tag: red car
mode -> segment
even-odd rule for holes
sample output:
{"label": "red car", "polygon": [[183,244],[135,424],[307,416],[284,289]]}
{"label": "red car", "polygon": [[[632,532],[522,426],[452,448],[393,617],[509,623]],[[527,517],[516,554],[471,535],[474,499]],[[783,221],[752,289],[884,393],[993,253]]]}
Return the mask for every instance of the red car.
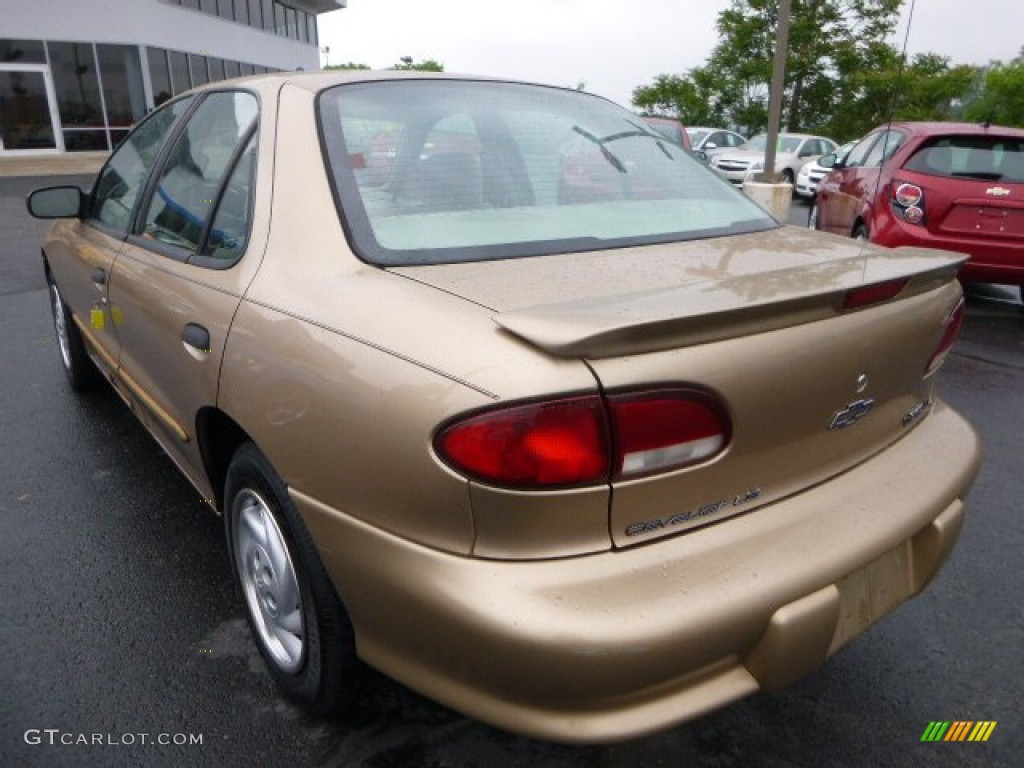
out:
{"label": "red car", "polygon": [[676,118],[653,116],[645,116],[641,118],[645,123],[669,140],[687,150],[692,150],[692,144],[689,136],[682,122]]}
{"label": "red car", "polygon": [[893,247],[906,245],[932,247],[965,253],[971,256],[960,271],[961,281],[1003,283],[1020,286],[1024,302],[1024,129],[961,123],[926,122],[898,122],[876,128],[852,149],[843,162],[830,155],[818,161],[834,170],[820,183],[817,201],[810,214],[809,227]]}

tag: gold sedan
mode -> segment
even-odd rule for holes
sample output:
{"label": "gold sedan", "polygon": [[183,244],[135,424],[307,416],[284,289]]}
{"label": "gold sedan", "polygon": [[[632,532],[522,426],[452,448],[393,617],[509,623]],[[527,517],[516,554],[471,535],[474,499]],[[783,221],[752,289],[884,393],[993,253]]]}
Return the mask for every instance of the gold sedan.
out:
{"label": "gold sedan", "polygon": [[357,657],[442,703],[513,731],[561,741],[609,742],[668,727],[756,691],[797,680],[930,581],[955,544],[980,456],[976,433],[935,395],[936,376],[964,317],[956,254],[909,248],[891,250],[780,224],[636,116],[591,94],[521,83],[417,73],[273,74],[221,83],[181,95],[147,117],[116,150],[87,194],[71,186],[36,191],[28,202],[33,215],[59,219],[42,247],[61,359],[73,390],[107,379],[225,523],[229,550],[257,645],[284,693],[323,714],[351,704]]}

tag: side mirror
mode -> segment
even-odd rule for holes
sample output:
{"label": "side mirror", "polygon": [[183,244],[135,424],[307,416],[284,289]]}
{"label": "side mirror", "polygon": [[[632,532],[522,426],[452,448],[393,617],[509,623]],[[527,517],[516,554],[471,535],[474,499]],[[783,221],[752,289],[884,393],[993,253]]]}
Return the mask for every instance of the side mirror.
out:
{"label": "side mirror", "polygon": [[709,165],[709,158],[707,154],[702,150],[697,149],[693,150],[690,150],[690,154],[696,159],[700,162],[705,165]]}
{"label": "side mirror", "polygon": [[703,149],[714,149],[718,148],[716,143],[712,141],[704,142]]}
{"label": "side mirror", "polygon": [[80,216],[83,212],[88,198],[78,187],[69,185],[50,187],[36,190],[29,194],[26,203],[28,211],[34,218],[45,219],[67,218]]}
{"label": "side mirror", "polygon": [[824,168],[834,168],[841,167],[841,165],[838,161],[835,153],[831,153],[824,155],[817,160],[818,165]]}

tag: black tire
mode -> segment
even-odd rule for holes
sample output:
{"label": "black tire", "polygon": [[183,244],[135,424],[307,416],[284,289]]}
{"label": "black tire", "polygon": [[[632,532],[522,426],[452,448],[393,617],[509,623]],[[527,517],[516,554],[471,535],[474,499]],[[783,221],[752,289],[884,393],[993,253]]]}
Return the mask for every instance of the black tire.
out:
{"label": "black tire", "polygon": [[863,222],[859,222],[854,228],[851,236],[856,240],[869,241],[869,230]]}
{"label": "black tire", "polygon": [[794,174],[791,169],[787,168],[782,171],[782,178],[783,182],[794,186],[795,180]]}
{"label": "black tire", "polygon": [[[271,674],[282,693],[316,714],[324,715],[342,712],[352,699],[357,663],[351,622],[328,577],[310,535],[288,495],[284,483],[262,453],[250,442],[238,448],[229,466],[225,486],[225,525],[233,573],[243,595],[249,627]],[[289,586],[289,569],[294,583]]]}
{"label": "black tire", "polygon": [[808,214],[808,228],[812,230],[818,230],[818,208],[816,199],[811,199],[810,208]]}
{"label": "black tire", "polygon": [[62,366],[71,389],[77,392],[85,392],[95,387],[101,379],[101,375],[88,355],[81,332],[75,323],[70,309],[65,302],[56,284],[48,274],[47,278],[51,312]]}

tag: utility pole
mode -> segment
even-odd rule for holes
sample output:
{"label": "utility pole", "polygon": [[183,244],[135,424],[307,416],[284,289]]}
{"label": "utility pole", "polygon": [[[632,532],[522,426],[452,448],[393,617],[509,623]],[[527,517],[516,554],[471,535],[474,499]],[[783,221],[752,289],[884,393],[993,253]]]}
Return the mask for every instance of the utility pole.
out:
{"label": "utility pole", "polygon": [[779,0],[776,42],[773,64],[772,79],[770,88],[766,154],[763,172],[758,177],[759,182],[776,183],[780,180],[775,172],[778,136],[781,119],[781,112],[791,11],[791,0]]}

